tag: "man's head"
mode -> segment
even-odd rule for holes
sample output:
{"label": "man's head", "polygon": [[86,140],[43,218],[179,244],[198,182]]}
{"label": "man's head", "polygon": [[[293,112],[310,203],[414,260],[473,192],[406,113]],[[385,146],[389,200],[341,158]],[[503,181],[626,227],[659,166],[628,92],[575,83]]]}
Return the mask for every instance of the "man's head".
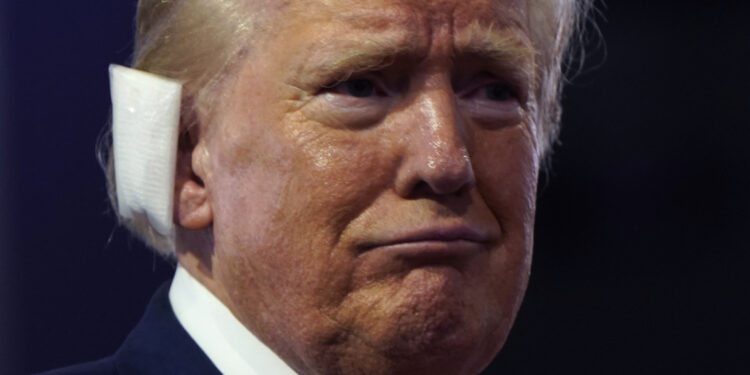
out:
{"label": "man's head", "polygon": [[179,3],[143,1],[140,7],[136,67],[186,81],[175,191],[176,257],[181,264],[221,299],[240,320],[294,368],[304,373],[477,373],[487,364],[503,344],[522,299],[530,267],[538,164],[554,135],[559,115],[557,105],[560,64],[578,8],[572,1],[474,0],[284,1],[267,3],[240,1],[184,1]]}

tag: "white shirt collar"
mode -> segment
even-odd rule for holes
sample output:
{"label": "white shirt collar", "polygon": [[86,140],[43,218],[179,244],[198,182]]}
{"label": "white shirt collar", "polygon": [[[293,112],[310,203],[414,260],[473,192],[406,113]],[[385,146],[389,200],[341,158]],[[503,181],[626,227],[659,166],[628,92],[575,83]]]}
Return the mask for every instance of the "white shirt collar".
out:
{"label": "white shirt collar", "polygon": [[239,322],[226,306],[182,267],[178,265],[169,293],[169,298],[177,319],[188,333],[218,369],[222,373],[228,375],[264,375],[268,374],[283,375],[296,375],[296,373],[272,351],[249,331],[243,324]]}

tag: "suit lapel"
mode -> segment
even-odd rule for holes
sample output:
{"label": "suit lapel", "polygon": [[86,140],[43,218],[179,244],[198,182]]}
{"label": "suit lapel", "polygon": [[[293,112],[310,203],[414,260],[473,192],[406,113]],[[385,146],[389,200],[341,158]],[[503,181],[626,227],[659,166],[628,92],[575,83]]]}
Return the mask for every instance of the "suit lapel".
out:
{"label": "suit lapel", "polygon": [[142,319],[130,334],[115,355],[115,364],[119,373],[124,374],[162,375],[167,374],[195,375],[216,374],[220,373],[205,354],[201,350],[179,323],[176,318],[168,299],[169,283],[165,283],[159,288],[150,302]]}

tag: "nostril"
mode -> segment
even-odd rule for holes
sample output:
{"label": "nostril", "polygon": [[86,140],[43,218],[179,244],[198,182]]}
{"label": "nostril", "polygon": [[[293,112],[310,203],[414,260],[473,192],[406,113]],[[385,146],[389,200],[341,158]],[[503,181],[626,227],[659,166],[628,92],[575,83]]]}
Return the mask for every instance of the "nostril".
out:
{"label": "nostril", "polygon": [[459,194],[474,183],[474,175],[470,160],[465,157],[454,157],[431,161],[435,163],[424,169],[421,179],[429,188],[433,193],[440,194]]}
{"label": "nostril", "polygon": [[427,182],[423,180],[419,180],[414,186],[409,197],[414,198],[427,197],[435,194],[433,190]]}
{"label": "nostril", "polygon": [[453,102],[443,102],[437,103],[438,99],[454,100],[454,98],[437,98],[429,97],[422,104],[419,119],[421,126],[418,132],[411,132],[403,140],[404,162],[399,169],[396,185],[398,193],[403,196],[410,196],[430,194],[433,198],[437,195],[447,196],[462,195],[475,183],[469,148],[472,143],[472,135],[461,118],[457,117]]}
{"label": "nostril", "polygon": [[467,176],[459,176],[455,175],[451,177],[445,176],[432,176],[425,176],[425,177],[416,181],[407,194],[408,198],[428,198],[438,196],[448,196],[459,197],[465,195],[471,188],[474,184],[473,178],[464,178]]}

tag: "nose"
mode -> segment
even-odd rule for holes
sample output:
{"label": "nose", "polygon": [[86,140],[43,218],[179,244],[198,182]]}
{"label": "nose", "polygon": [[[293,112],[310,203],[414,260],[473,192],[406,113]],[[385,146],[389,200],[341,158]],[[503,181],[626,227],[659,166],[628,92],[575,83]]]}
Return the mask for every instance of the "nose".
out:
{"label": "nose", "polygon": [[396,189],[400,196],[411,197],[424,194],[426,189],[430,193],[439,195],[456,194],[466,191],[476,182],[469,152],[467,148],[468,130],[457,112],[454,97],[450,89],[435,89],[415,100],[410,108],[405,111],[407,115],[405,156],[397,177]]}

